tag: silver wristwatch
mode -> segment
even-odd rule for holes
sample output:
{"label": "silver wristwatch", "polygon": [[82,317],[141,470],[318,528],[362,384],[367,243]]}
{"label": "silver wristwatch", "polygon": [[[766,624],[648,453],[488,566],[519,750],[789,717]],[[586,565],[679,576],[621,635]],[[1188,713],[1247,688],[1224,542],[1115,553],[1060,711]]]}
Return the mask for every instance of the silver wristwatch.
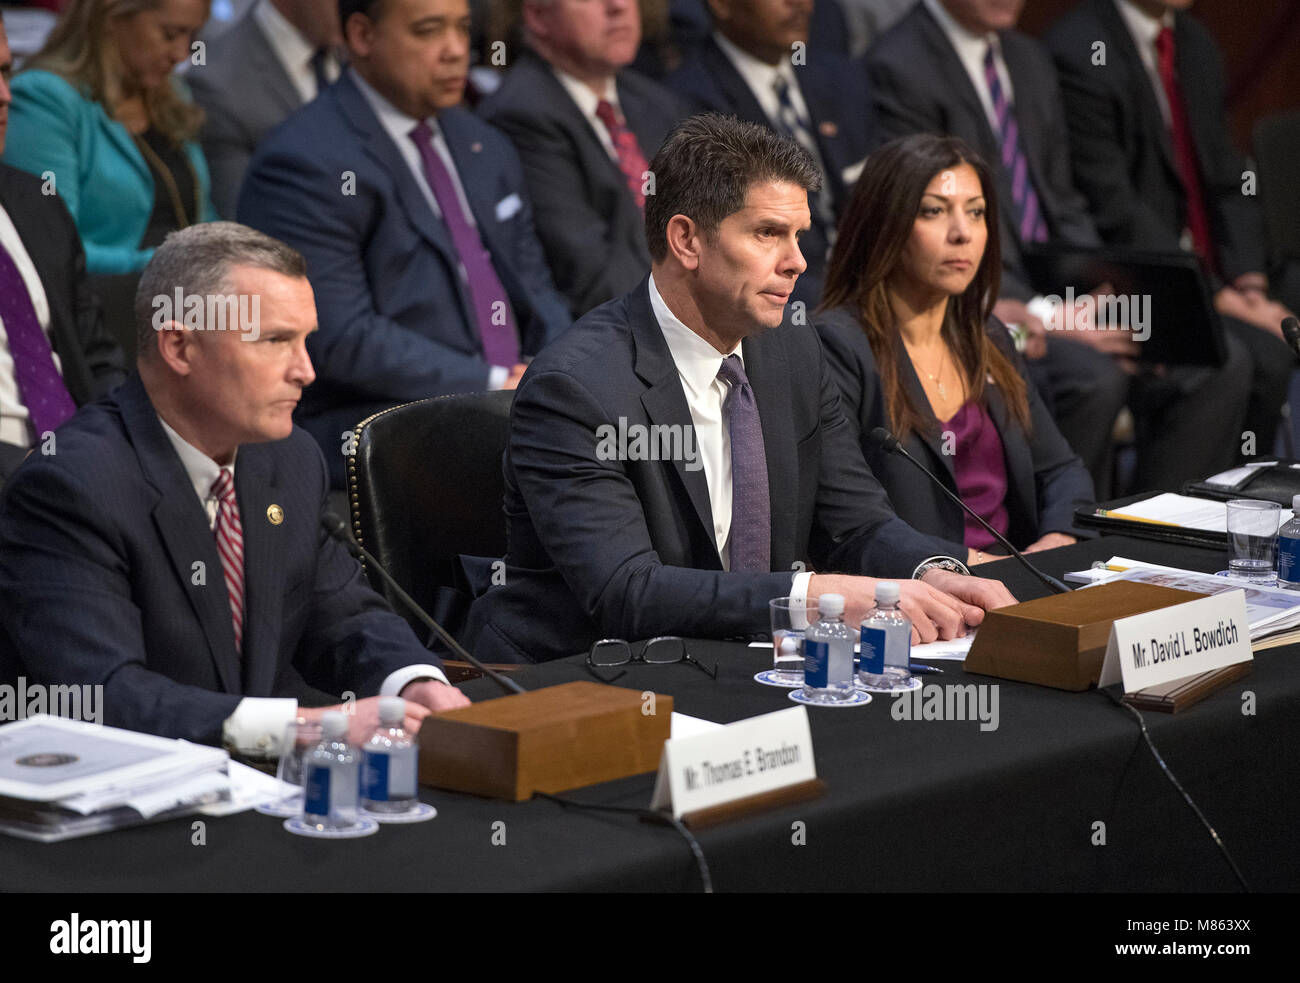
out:
{"label": "silver wristwatch", "polygon": [[964,575],[970,575],[969,569],[962,563],[956,559],[948,556],[936,555],[921,562],[915,569],[912,575],[912,579],[920,580],[928,570],[936,569],[944,570]]}

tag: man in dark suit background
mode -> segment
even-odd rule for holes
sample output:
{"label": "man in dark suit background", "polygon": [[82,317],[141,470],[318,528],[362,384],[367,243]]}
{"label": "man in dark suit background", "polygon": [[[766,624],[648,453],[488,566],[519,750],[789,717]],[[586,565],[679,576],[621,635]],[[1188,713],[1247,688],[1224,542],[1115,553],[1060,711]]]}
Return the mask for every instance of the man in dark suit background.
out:
{"label": "man in dark suit background", "polygon": [[480,115],[509,136],[520,154],[538,232],[558,289],[567,297],[575,317],[629,290],[641,280],[650,262],[644,239],[643,205],[648,186],[648,163],[681,113],[671,92],[626,67],[636,55],[641,33],[638,0],[525,0],[522,10],[528,44],[495,93],[480,108]]}
{"label": "man in dark suit background", "polygon": [[349,433],[364,417],[396,403],[450,393],[515,387],[527,358],[570,325],[568,306],[553,284],[536,232],[518,155],[506,137],[461,106],[469,58],[469,15],[465,0],[340,0],[350,64],[337,83],[270,134],[252,160],[237,209],[242,220],[301,249],[319,302],[321,325],[310,349],[320,377],[300,406],[299,421],[325,448],[335,487],[342,487],[342,461]]}
{"label": "man in dark suit background", "polygon": [[770,598],[843,593],[851,624],[872,604],[873,580],[812,572],[830,569],[902,579],[903,607],[926,641],[982,620],[982,609],[1014,602],[1002,584],[962,575],[941,541],[918,533],[895,516],[839,409],[839,394],[813,329],[786,316],[789,296],[805,265],[797,240],[810,224],[806,190],[818,181],[817,166],[802,148],[759,125],[703,114],[675,128],[652,163],[658,187],[646,206],[652,274],[632,292],[591,312],[533,361],[515,397],[505,464],[509,546],[503,583],[476,598],[466,635],[481,657],[507,662],[542,661],[584,649],[600,637],[644,638],[664,634],[721,638],[767,631]]}
{"label": "man in dark suit background", "polygon": [[821,300],[821,282],[827,254],[834,241],[836,219],[866,155],[879,141],[864,79],[841,54],[808,46],[813,0],[708,0],[714,33],[698,47],[696,54],[666,80],[694,112],[713,111],[768,126],[796,140],[815,158],[822,176],[822,189],[808,194],[813,223],[800,244],[808,271],[799,277],[794,299],[811,309]]}
{"label": "man in dark suit background", "polygon": [[1262,217],[1257,198],[1246,190],[1246,164],[1232,147],[1224,106],[1226,88],[1221,56],[1209,32],[1186,11],[1192,0],[1086,0],[1055,24],[1045,38],[1060,74],[1075,177],[1090,203],[1103,238],[1109,243],[1163,251],[1192,250],[1201,258],[1215,288],[1215,307],[1223,314],[1231,336],[1250,351],[1253,376],[1244,427],[1254,433],[1257,454],[1270,455],[1295,359],[1281,337],[1280,321],[1291,313],[1269,296]]}
{"label": "man in dark suit background", "polygon": [[85,408],[59,430],[57,454],[30,456],[10,480],[0,506],[0,679],[21,674],[42,685],[102,685],[105,724],[209,743],[225,739],[242,750],[274,750],[308,685],[336,698],[350,691],[366,698],[352,705],[352,739],[363,739],[377,724],[377,693],[406,697],[408,725],[415,726],[428,711],[467,704],[407,625],[367,585],[359,565],[319,524],[328,485],[320,450],[292,422],[292,410],[314,375],[304,342],[315,326],[315,306],[300,254],[274,240],[231,222],[192,226],[169,237],[145,269],[137,295],[138,373],[107,399]]}
{"label": "man in dark suit background", "polygon": [[213,202],[220,216],[234,219],[240,186],[253,153],[267,133],[338,77],[341,68],[338,50],[342,44],[337,0],[257,0],[235,23],[208,44],[203,64],[192,64],[184,74],[194,98],[206,114],[200,137],[211,177]]}
{"label": "man in dark suit background", "polygon": [[[1137,487],[1169,489],[1230,466],[1235,458],[1249,375],[1246,353],[1234,347],[1228,364],[1216,371],[1175,368],[1159,374],[1137,368],[1138,347],[1126,330],[1078,330],[1075,312],[1052,308],[1035,295],[1022,261],[1022,251],[1039,243],[1091,247],[1102,245],[1085,197],[1074,187],[1065,114],[1051,58],[1038,42],[1014,29],[1024,0],[920,0],[910,12],[875,43],[864,58],[881,128],[888,139],[920,131],[959,136],[976,148],[997,174],[1001,214],[1002,284],[994,315],[1031,332],[1026,354],[1033,378],[1048,400],[1062,432],[1089,469],[1100,499],[1110,497],[1112,470],[1111,430],[1125,402],[1132,402],[1138,434]],[[1044,321],[1073,328],[1048,334]],[[1158,323],[1152,330],[1176,330],[1176,326]]]}
{"label": "man in dark suit background", "polygon": [[[45,195],[41,179],[0,163],[0,485],[34,446],[44,444],[47,453],[58,448],[43,439],[70,415],[76,407],[106,394],[125,378],[122,353],[103,323],[100,307],[88,284],[83,249],[71,214],[57,195]],[[4,148],[11,94],[8,81],[13,65],[4,24],[0,19],[0,153]]]}

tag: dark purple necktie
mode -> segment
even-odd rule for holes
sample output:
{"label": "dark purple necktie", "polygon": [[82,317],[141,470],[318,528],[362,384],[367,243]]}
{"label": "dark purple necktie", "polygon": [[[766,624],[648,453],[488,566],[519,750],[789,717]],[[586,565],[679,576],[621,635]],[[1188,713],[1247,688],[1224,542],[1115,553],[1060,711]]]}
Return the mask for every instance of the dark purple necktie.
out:
{"label": "dark purple necktie", "polygon": [[771,526],[768,477],[761,421],[752,390],[739,357],[733,354],[723,359],[717,376],[731,386],[722,406],[729,430],[732,474],[732,512],[730,534],[730,571],[771,572],[770,548]]}
{"label": "dark purple necktie", "polygon": [[14,364],[15,377],[21,398],[28,411],[35,438],[38,442],[44,432],[53,430],[75,413],[76,407],[54,362],[50,343],[38,320],[32,301],[20,272],[8,250],[0,246],[0,312]]}
{"label": "dark purple necktie", "polygon": [[426,122],[420,122],[409,134],[419,150],[428,182],[442,213],[443,222],[449,231],[465,272],[485,358],[491,365],[513,367],[519,362],[518,338],[513,313],[504,287],[495,271],[490,256],[477,231],[470,223],[462,208],[452,177],[433,145],[432,132]]}
{"label": "dark purple necktie", "polygon": [[1011,176],[1014,207],[1016,211],[1018,232],[1023,243],[1042,242],[1048,239],[1048,229],[1040,210],[1039,200],[1028,167],[1027,160],[1019,144],[1018,123],[1014,108],[1003,91],[997,71],[993,46],[990,44],[986,50],[984,61],[985,76],[998,125],[1001,144],[1001,164]]}

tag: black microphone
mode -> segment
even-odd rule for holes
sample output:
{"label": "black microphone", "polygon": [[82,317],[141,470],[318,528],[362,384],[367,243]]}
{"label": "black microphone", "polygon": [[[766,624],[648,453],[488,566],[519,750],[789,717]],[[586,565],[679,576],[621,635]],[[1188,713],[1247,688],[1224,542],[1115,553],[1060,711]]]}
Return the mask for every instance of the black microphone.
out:
{"label": "black microphone", "polygon": [[1028,570],[1037,579],[1054,592],[1059,593],[1070,593],[1070,588],[1060,581],[1039,570],[1015,547],[1001,534],[944,485],[942,481],[920,462],[910,455],[895,436],[885,428],[877,427],[870,433],[870,440],[887,452],[899,454],[922,472],[951,500],[957,504],[968,514],[974,518]]}
{"label": "black microphone", "polygon": [[370,553],[350,538],[344,521],[333,511],[327,510],[321,514],[321,525],[331,537],[342,543],[351,555],[372,565],[403,603],[460,658],[469,663],[508,692],[515,693],[526,692],[518,683],[487,667],[467,651],[447,632],[424,611]]}
{"label": "black microphone", "polygon": [[1288,345],[1295,354],[1300,358],[1300,323],[1295,316],[1289,316],[1281,321],[1281,330]]}

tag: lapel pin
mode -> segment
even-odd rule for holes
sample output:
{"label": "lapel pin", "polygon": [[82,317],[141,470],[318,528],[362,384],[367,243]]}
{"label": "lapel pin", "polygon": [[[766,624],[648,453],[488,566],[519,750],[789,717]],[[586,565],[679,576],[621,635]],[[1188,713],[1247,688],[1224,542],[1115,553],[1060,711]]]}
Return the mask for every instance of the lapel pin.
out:
{"label": "lapel pin", "polygon": [[271,504],[267,509],[267,518],[272,525],[281,525],[284,519],[284,513],[282,508],[277,504]]}
{"label": "lapel pin", "polygon": [[827,138],[835,138],[838,132],[838,127],[835,122],[827,120],[820,123],[819,130],[822,135]]}
{"label": "lapel pin", "polygon": [[477,141],[472,143],[470,148],[472,153],[478,153],[482,151],[482,143]]}

